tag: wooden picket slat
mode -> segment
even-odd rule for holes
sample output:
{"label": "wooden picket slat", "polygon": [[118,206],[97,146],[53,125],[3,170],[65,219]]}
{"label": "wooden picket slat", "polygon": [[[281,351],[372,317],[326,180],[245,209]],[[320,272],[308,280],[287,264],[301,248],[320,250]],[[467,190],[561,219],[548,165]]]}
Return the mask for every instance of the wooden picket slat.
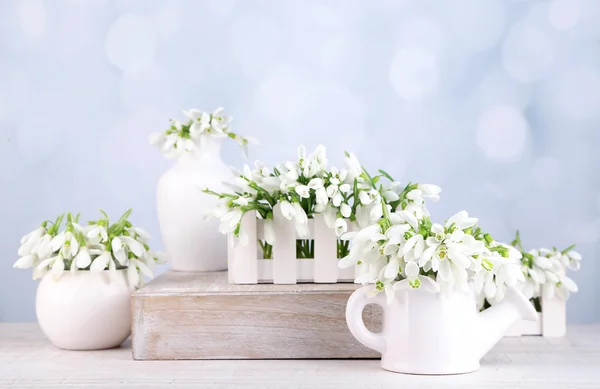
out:
{"label": "wooden picket slat", "polygon": [[273,222],[275,233],[275,243],[273,247],[273,284],[295,284],[297,280],[296,247],[296,232],[294,222],[286,219],[281,213],[280,204],[278,204],[274,207],[273,214]]}
{"label": "wooden picket slat", "polygon": [[338,280],[337,237],[334,230],[329,228],[326,224],[323,215],[316,215],[314,218],[314,249],[315,251],[313,279],[315,283],[336,283]]}
{"label": "wooden picket slat", "polygon": [[228,252],[229,272],[228,278],[235,284],[255,284],[258,282],[257,265],[257,251],[258,247],[257,236],[256,211],[248,211],[242,218],[242,226],[243,232],[247,235],[248,241],[247,246],[240,243],[234,244],[234,239],[231,234],[228,239],[229,248]]}

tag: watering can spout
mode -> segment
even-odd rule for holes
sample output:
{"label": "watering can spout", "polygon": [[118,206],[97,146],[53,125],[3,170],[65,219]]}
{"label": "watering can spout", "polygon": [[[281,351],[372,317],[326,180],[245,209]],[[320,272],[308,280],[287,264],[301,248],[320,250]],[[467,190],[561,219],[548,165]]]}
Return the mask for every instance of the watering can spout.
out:
{"label": "watering can spout", "polygon": [[479,359],[485,355],[504,335],[510,327],[519,320],[538,321],[538,315],[530,301],[528,301],[522,293],[515,288],[508,288],[503,300],[479,314],[478,330],[478,337],[479,341],[476,344],[476,357]]}

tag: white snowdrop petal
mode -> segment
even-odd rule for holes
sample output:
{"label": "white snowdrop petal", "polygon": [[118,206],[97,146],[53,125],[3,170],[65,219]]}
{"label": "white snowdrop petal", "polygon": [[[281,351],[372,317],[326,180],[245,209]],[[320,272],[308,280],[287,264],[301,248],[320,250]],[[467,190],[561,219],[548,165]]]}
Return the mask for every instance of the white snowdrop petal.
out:
{"label": "white snowdrop petal", "polygon": [[265,241],[269,244],[273,245],[275,242],[275,232],[273,222],[273,220],[267,219],[264,222],[264,233]]}
{"label": "white snowdrop petal", "polygon": [[[89,254],[87,249],[82,249],[77,255],[75,258],[75,266],[81,269],[87,268],[91,263],[91,258]],[[74,266],[73,264],[70,266]]]}
{"label": "white snowdrop petal", "polygon": [[398,274],[400,266],[399,262],[397,259],[393,259],[386,265],[384,275],[385,279],[392,280],[396,278]]}
{"label": "white snowdrop petal", "polygon": [[51,271],[54,278],[56,280],[61,276],[65,268],[64,260],[61,258],[57,258],[52,265]]}
{"label": "white snowdrop petal", "polygon": [[343,217],[348,218],[349,218],[352,212],[352,210],[350,206],[348,204],[344,203],[340,205],[340,211]]}
{"label": "white snowdrop petal", "polygon": [[440,292],[440,288],[439,284],[429,277],[427,276],[419,276],[419,279],[421,283],[421,287],[422,287],[427,291],[432,293],[436,293]]}
{"label": "white snowdrop petal", "polygon": [[93,261],[90,268],[90,271],[98,273],[104,271],[107,265],[109,257],[110,254],[106,253],[103,253],[103,254],[99,256],[95,259]]}
{"label": "white snowdrop petal", "polygon": [[135,263],[130,263],[130,264],[127,270],[127,276],[130,287],[137,287],[139,282],[139,276]]}
{"label": "white snowdrop petal", "polygon": [[571,259],[578,261],[582,259],[582,255],[575,251],[570,250],[567,254]]}
{"label": "white snowdrop petal", "polygon": [[438,268],[438,276],[444,281],[450,281],[450,280],[452,276],[452,270],[451,268],[448,260],[441,260],[443,261],[439,261]]}
{"label": "white snowdrop petal", "polygon": [[570,278],[569,277],[565,277],[562,281],[562,282],[569,292],[576,292],[578,291],[578,287],[574,281]]}
{"label": "white snowdrop petal", "polygon": [[21,269],[32,267],[34,263],[34,256],[32,255],[28,255],[20,258],[14,263],[13,267],[16,268],[23,268]]}
{"label": "white snowdrop petal", "polygon": [[409,280],[413,280],[416,279],[419,273],[419,266],[413,261],[411,261],[406,264],[406,266],[405,270],[406,276]]}
{"label": "white snowdrop petal", "polygon": [[485,295],[487,299],[492,299],[496,296],[497,287],[495,282],[486,282],[483,289],[484,295]]}
{"label": "white snowdrop petal", "polygon": [[147,277],[151,279],[153,278],[153,273],[151,269],[142,261],[137,261],[137,265],[141,272]]}

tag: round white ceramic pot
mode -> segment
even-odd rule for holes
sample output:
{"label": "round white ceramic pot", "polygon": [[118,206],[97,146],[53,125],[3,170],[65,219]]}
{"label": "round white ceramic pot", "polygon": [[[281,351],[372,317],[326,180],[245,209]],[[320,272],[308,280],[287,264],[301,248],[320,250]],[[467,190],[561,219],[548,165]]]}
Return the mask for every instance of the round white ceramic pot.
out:
{"label": "round white ceramic pot", "polygon": [[220,157],[221,140],[206,135],[202,140],[200,149],[194,153],[187,153],[180,157],[174,166],[164,173],[158,182],[157,195],[157,210],[162,238],[173,270],[178,271],[217,271],[227,269],[227,238],[219,232],[219,219],[205,220],[206,215],[212,211],[219,200],[214,196],[203,193],[201,189],[206,188],[219,192],[225,191],[224,181],[230,181],[232,174]]}
{"label": "round white ceramic pot", "polygon": [[127,281],[126,270],[118,270],[115,279],[110,279],[108,271],[97,273],[82,270],[73,274],[67,271],[55,282],[51,273],[46,274],[39,283],[36,296],[36,311],[38,322],[43,332],[55,346],[62,349],[77,350],[90,350],[105,349],[117,347],[125,341],[131,332],[131,295],[134,290]]}

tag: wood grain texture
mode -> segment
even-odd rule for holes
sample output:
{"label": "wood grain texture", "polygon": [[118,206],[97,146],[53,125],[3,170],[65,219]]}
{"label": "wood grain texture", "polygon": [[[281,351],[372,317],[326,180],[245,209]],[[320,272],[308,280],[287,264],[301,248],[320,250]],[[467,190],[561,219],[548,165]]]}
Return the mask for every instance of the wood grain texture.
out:
{"label": "wood grain texture", "polygon": [[166,388],[211,388],[215,389],[236,388],[265,389],[274,388],[346,389],[385,388],[448,388],[477,389],[526,388],[561,389],[600,388],[600,325],[588,326],[569,326],[566,338],[523,337],[502,339],[483,359],[480,370],[471,374],[451,376],[420,376],[396,374],[379,369],[379,360],[231,360],[179,361],[133,361],[128,343],[117,349],[89,352],[59,351],[48,342],[35,323],[2,323],[0,327],[0,388],[141,388],[145,389]]}
{"label": "wood grain texture", "polygon": [[[352,284],[234,285],[228,283],[226,273],[189,273],[167,272],[133,295],[133,324],[132,333],[133,355],[135,359],[145,360],[200,359],[290,359],[313,358],[376,358],[378,354],[358,343],[350,333],[345,323],[345,306],[350,295],[359,285]],[[370,305],[363,313],[366,324],[375,331],[380,323],[380,313]]]}

